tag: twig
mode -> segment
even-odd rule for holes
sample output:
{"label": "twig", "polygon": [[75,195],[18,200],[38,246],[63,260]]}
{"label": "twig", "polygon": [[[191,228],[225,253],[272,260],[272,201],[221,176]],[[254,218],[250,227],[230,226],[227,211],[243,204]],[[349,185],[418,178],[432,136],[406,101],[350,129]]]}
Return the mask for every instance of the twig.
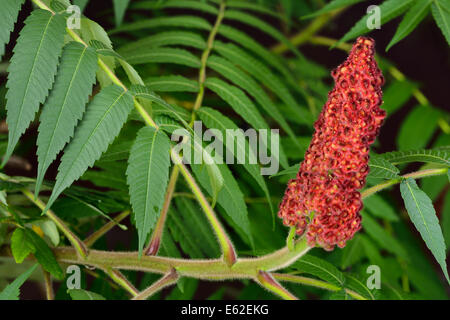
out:
{"label": "twig", "polygon": [[179,277],[175,270],[176,269],[171,269],[167,274],[143,291],[134,297],[132,300],[145,300],[157,292],[168,286],[173,284],[176,283]]}
{"label": "twig", "polygon": [[335,292],[343,290],[348,294],[354,298],[358,300],[367,300],[367,299],[354,291],[347,288],[342,288],[338,286],[319,280],[311,278],[283,273],[272,273],[272,276],[277,280],[290,282],[300,284],[311,286],[327,290]]}
{"label": "twig", "polygon": [[256,282],[266,289],[286,300],[298,300],[298,298],[296,297],[286,289],[279,283],[273,278],[271,274],[264,271],[259,271],[256,280]]}
{"label": "twig", "polygon": [[144,251],[146,255],[156,255],[159,250],[162,236],[167,215],[174,192],[179,173],[179,167],[175,166],[172,171],[169,181],[167,189],[163,206],[154,231],[153,230],[152,236],[150,242],[148,246]]}
{"label": "twig", "polygon": [[414,179],[446,174],[450,168],[440,168],[438,169],[429,169],[421,170],[403,175],[399,178],[388,180],[382,183],[366,189],[361,192],[361,197],[364,198],[368,197],[373,194],[378,192],[391,186],[400,183],[404,179],[408,178],[412,178]]}
{"label": "twig", "polygon": [[50,273],[46,271],[42,268],[43,273],[44,277],[44,281],[46,293],[46,296],[47,300],[54,300],[55,298],[54,292],[52,284],[52,281]]}
{"label": "twig", "polygon": [[116,216],[112,221],[110,221],[103,226],[101,228],[94,232],[90,235],[84,240],[84,245],[85,243],[86,247],[90,247],[100,238],[119,223],[124,219],[130,214],[130,210],[126,210]]}
{"label": "twig", "polygon": [[[64,234],[68,239],[76,250],[77,254],[79,254],[81,258],[86,258],[88,251],[87,247],[85,245],[69,228],[52,210],[48,209],[45,213],[56,225]],[[33,194],[27,189],[21,189],[22,193],[32,202],[43,211],[47,205],[43,201],[38,198],[35,198]]]}
{"label": "twig", "polygon": [[139,291],[135,288],[133,284],[131,284],[128,280],[119,270],[109,269],[105,269],[105,271],[112,280],[121,287],[125,289],[128,292],[134,297],[138,295]]}

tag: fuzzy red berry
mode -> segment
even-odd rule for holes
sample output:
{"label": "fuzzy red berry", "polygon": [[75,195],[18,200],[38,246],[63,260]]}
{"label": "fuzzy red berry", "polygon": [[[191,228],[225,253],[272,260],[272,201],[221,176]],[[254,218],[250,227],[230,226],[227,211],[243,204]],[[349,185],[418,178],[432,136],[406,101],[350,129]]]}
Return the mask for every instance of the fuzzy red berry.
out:
{"label": "fuzzy red berry", "polygon": [[369,171],[369,147],[375,140],[386,114],[380,107],[382,103],[382,93],[381,89],[384,79],[374,58],[374,40],[364,37],[358,37],[346,61],[332,72],[336,87],[328,94],[328,100],[314,125],[315,131],[296,178],[289,182],[278,213],[285,225],[295,227],[298,235],[305,234],[311,246],[319,245],[327,250],[332,250],[335,246],[344,247],[346,243],[361,227],[361,217],[359,213],[363,206],[359,190],[364,186],[366,177]]}

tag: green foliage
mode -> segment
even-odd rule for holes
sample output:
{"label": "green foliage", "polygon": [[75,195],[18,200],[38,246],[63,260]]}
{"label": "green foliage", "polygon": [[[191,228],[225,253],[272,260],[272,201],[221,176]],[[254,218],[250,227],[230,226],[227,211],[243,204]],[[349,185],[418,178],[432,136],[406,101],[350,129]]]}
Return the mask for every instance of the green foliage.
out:
{"label": "green foliage", "polygon": [[27,18],[26,23],[20,34],[9,69],[8,81],[6,85],[9,90],[6,95],[7,103],[6,108],[8,112],[7,116],[7,120],[9,132],[8,139],[8,148],[3,159],[4,165],[12,153],[20,137],[34,118],[40,103],[44,102],[51,87],[56,73],[58,61],[63,44],[64,32],[65,25],[63,16],[57,15],[53,15],[47,11],[43,10],[36,10]]}
{"label": "green foliage", "polygon": [[[32,1],[39,7],[28,16],[13,49],[6,86],[0,84],[0,105],[6,105],[7,138],[0,127],[0,153],[4,155],[5,173],[0,174],[0,246],[10,247],[13,258],[0,264],[0,280],[18,275],[29,266],[27,258],[33,258],[58,281],[64,277],[57,260],[73,251],[64,247],[76,244],[77,235],[84,238],[113,226],[132,243],[122,242],[115,248],[101,236],[89,254],[101,254],[111,264],[137,271],[124,271],[123,276],[141,290],[158,280],[156,275],[139,276],[142,267],[173,267],[173,262],[181,263],[177,270],[182,277],[168,294],[157,294],[152,298],[191,299],[198,296],[199,281],[190,276],[212,280],[241,278],[242,266],[232,267],[222,274],[223,258],[228,258],[225,246],[231,243],[238,257],[253,270],[267,270],[262,260],[289,256],[296,247],[286,245],[287,228],[275,216],[288,180],[295,177],[315,129],[313,124],[331,88],[330,65],[314,55],[339,54],[318,46],[334,44],[346,50],[347,45],[319,35],[328,34],[337,14],[362,0],[301,1],[289,0],[272,1],[166,0],[109,1],[94,21],[82,16],[80,29],[66,29],[64,8],[73,3],[93,17],[88,0]],[[328,252],[314,248],[312,253],[268,269],[297,280],[282,285],[300,298],[343,299],[447,299],[447,285],[441,271],[434,268],[433,255],[448,279],[445,258],[450,239],[450,201],[448,188],[450,159],[449,113],[430,104],[422,92],[423,83],[412,81],[386,59],[392,53],[376,48],[385,80],[382,108],[395,117],[387,120],[370,154],[368,182],[363,191],[362,230],[343,248]],[[446,0],[385,0],[380,4],[382,29],[378,33],[386,32],[384,24],[396,18],[399,23],[386,49],[402,41],[416,41],[410,35],[430,14],[450,44],[449,8]],[[243,130],[279,128],[279,155],[272,154],[280,164],[280,171],[267,179],[262,174],[263,163],[250,163],[250,154],[260,152]],[[88,290],[60,290],[56,297],[77,300],[125,299],[124,283],[108,280],[109,267],[99,259],[95,278]],[[180,146],[174,132],[191,144],[189,151],[198,151],[209,163],[191,165],[188,152],[184,152],[184,165],[174,184],[169,184],[170,150]],[[272,299],[273,295],[246,278],[241,287],[214,289],[210,298]],[[0,20],[0,57],[2,57],[24,0],[4,0]],[[144,259],[130,266],[127,257],[139,258],[150,236],[159,244],[155,266]],[[349,23],[354,26],[339,41],[346,41],[370,32],[366,23],[370,13]],[[18,299],[20,287],[37,266],[32,267],[0,293],[1,298]],[[368,265],[380,266],[382,290],[369,290],[366,285]],[[206,142],[195,139],[197,119],[203,122],[202,130],[214,129]],[[229,156],[216,154],[212,144],[222,141]],[[119,223],[112,220],[118,211],[123,219],[129,212],[134,228],[126,228],[128,216]],[[27,168],[27,177],[11,177],[15,166]],[[24,135],[39,110],[39,121]],[[116,250],[131,251],[118,260]],[[305,238],[293,236],[299,249]],[[7,61],[0,63],[0,76],[4,74]],[[32,188],[41,195],[35,199],[28,193]],[[412,178],[428,177],[418,185]],[[15,157],[8,160],[20,139]],[[82,264],[82,252],[77,256],[72,257]],[[187,259],[213,259],[196,263]],[[110,31],[101,27],[115,25]],[[46,11],[47,6],[60,14]],[[237,161],[243,153],[244,163]],[[54,161],[62,153],[61,161]]]}
{"label": "green foliage", "polygon": [[397,30],[395,34],[386,48],[386,51],[405,37],[416,28],[417,25],[424,19],[428,12],[431,4],[433,0],[417,0],[414,4],[408,11],[405,15],[402,21],[399,25]]}
{"label": "green foliage", "polygon": [[433,134],[437,128],[438,122],[441,115],[439,111],[428,106],[417,106],[409,113],[398,135],[398,140],[397,142],[399,150],[408,150],[426,147]]}
{"label": "green foliage", "polygon": [[2,4],[2,10],[0,13],[0,60],[4,54],[5,46],[9,41],[10,33],[14,30],[14,25],[17,19],[17,17],[24,0],[5,0]]}
{"label": "green foliage", "polygon": [[0,292],[0,300],[19,300],[20,290],[20,288],[22,285],[30,276],[35,270],[37,268],[37,264],[36,264],[18,277],[10,284]]}
{"label": "green foliage", "polygon": [[53,253],[44,240],[32,230],[28,228],[20,229],[22,228],[17,228],[14,232],[11,241],[11,248],[14,258],[17,263],[22,263],[25,258],[32,252],[43,268],[50,273],[57,279],[63,279],[64,274],[61,268],[57,262]]}
{"label": "green foliage", "polygon": [[36,196],[38,193],[45,174],[49,166],[72,136],[77,123],[81,118],[93,85],[95,81],[95,74],[97,67],[97,56],[92,48],[85,47],[78,43],[70,42],[64,48],[58,73],[51,93],[43,109],[40,119],[39,135],[37,141],[38,148],[37,152],[39,165],[38,170],[36,188]]}
{"label": "green foliage", "polygon": [[121,128],[125,122],[133,105],[132,98],[129,93],[118,87],[113,85],[103,89],[90,103],[84,116],[80,124],[75,131],[74,137],[70,144],[66,148],[59,167],[55,185],[47,206],[48,209],[60,194],[84,173],[87,168],[93,165],[95,161],[99,159],[101,155],[118,134]]}
{"label": "green foliage", "polygon": [[408,178],[401,183],[400,187],[401,193],[405,203],[405,206],[412,221],[430,250],[433,254],[440,265],[448,281],[450,282],[447,270],[445,244],[441,229],[432,202],[426,194],[421,190],[418,187],[414,179]]}
{"label": "green foliage", "polygon": [[153,228],[158,217],[163,204],[165,191],[167,185],[169,168],[170,164],[169,160],[170,142],[166,135],[160,131],[149,127],[144,127],[138,133],[135,141],[131,150],[127,172],[127,182],[130,187],[130,200],[133,207],[135,225],[137,226],[139,241],[139,252],[141,253],[147,237]]}
{"label": "green foliage", "polygon": [[294,263],[292,267],[300,271],[317,276],[323,280],[340,287],[344,286],[345,278],[343,273],[342,273],[335,267],[330,263],[317,257],[310,255],[306,255],[301,259]]}

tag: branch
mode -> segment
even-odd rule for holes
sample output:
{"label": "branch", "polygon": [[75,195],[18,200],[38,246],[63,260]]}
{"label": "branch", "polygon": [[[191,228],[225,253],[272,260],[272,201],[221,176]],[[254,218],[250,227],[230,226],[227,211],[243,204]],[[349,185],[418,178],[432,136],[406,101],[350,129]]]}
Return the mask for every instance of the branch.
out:
{"label": "branch", "polygon": [[361,192],[362,199],[368,197],[371,195],[389,187],[393,185],[401,183],[402,180],[408,178],[412,178],[414,179],[427,177],[446,174],[449,170],[449,168],[439,168],[437,169],[429,169],[421,170],[403,175],[399,178],[388,180],[382,183],[369,188]]}
{"label": "branch", "polygon": [[[72,232],[69,228],[52,210],[48,209],[45,213],[56,225],[65,235],[71,243],[76,250],[80,257],[85,258],[87,255],[88,250],[84,243]],[[38,198],[35,198],[33,194],[27,189],[21,189],[22,193],[32,202],[43,211],[47,205],[43,201]]]}
{"label": "branch", "polygon": [[152,295],[166,287],[175,283],[176,283],[179,278],[179,277],[175,270],[171,269],[168,273],[156,282],[140,293],[133,298],[132,300],[146,300]]}
{"label": "branch", "polygon": [[275,280],[271,274],[264,271],[259,271],[257,277],[255,281],[262,286],[262,287],[286,300],[298,300],[298,298],[296,297]]}
{"label": "branch", "polygon": [[[73,248],[69,247],[58,247],[53,250],[57,260],[64,263],[79,264],[87,265],[105,270],[112,269],[131,270],[163,274],[167,274],[172,268],[181,276],[210,280],[241,279],[255,279],[258,274],[258,270],[275,271],[286,267],[293,263],[305,254],[311,249],[304,237],[296,242],[293,251],[285,247],[272,253],[260,257],[246,258],[239,258],[231,268],[223,259],[216,259],[206,260],[174,258],[155,256],[145,256],[139,257],[137,252],[115,252],[96,250],[91,249],[86,259],[81,259]],[[10,256],[10,252],[6,252],[6,255]]]}

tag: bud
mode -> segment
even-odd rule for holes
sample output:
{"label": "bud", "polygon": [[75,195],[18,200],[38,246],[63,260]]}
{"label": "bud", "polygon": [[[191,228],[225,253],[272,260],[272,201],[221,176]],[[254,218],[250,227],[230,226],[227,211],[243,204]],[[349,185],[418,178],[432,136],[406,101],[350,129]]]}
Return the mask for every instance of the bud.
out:
{"label": "bud", "polygon": [[361,227],[361,217],[359,213],[363,206],[359,190],[364,186],[366,177],[369,171],[369,147],[375,140],[386,114],[380,107],[382,103],[382,94],[381,87],[385,82],[374,58],[374,40],[364,37],[358,37],[346,61],[332,72],[336,87],[328,94],[328,100],[314,126],[315,132],[296,178],[290,181],[279,209],[278,215],[286,226],[295,227],[298,235],[306,235],[308,242],[311,246],[318,245],[327,250],[333,250],[334,246],[344,247],[346,243]]}

